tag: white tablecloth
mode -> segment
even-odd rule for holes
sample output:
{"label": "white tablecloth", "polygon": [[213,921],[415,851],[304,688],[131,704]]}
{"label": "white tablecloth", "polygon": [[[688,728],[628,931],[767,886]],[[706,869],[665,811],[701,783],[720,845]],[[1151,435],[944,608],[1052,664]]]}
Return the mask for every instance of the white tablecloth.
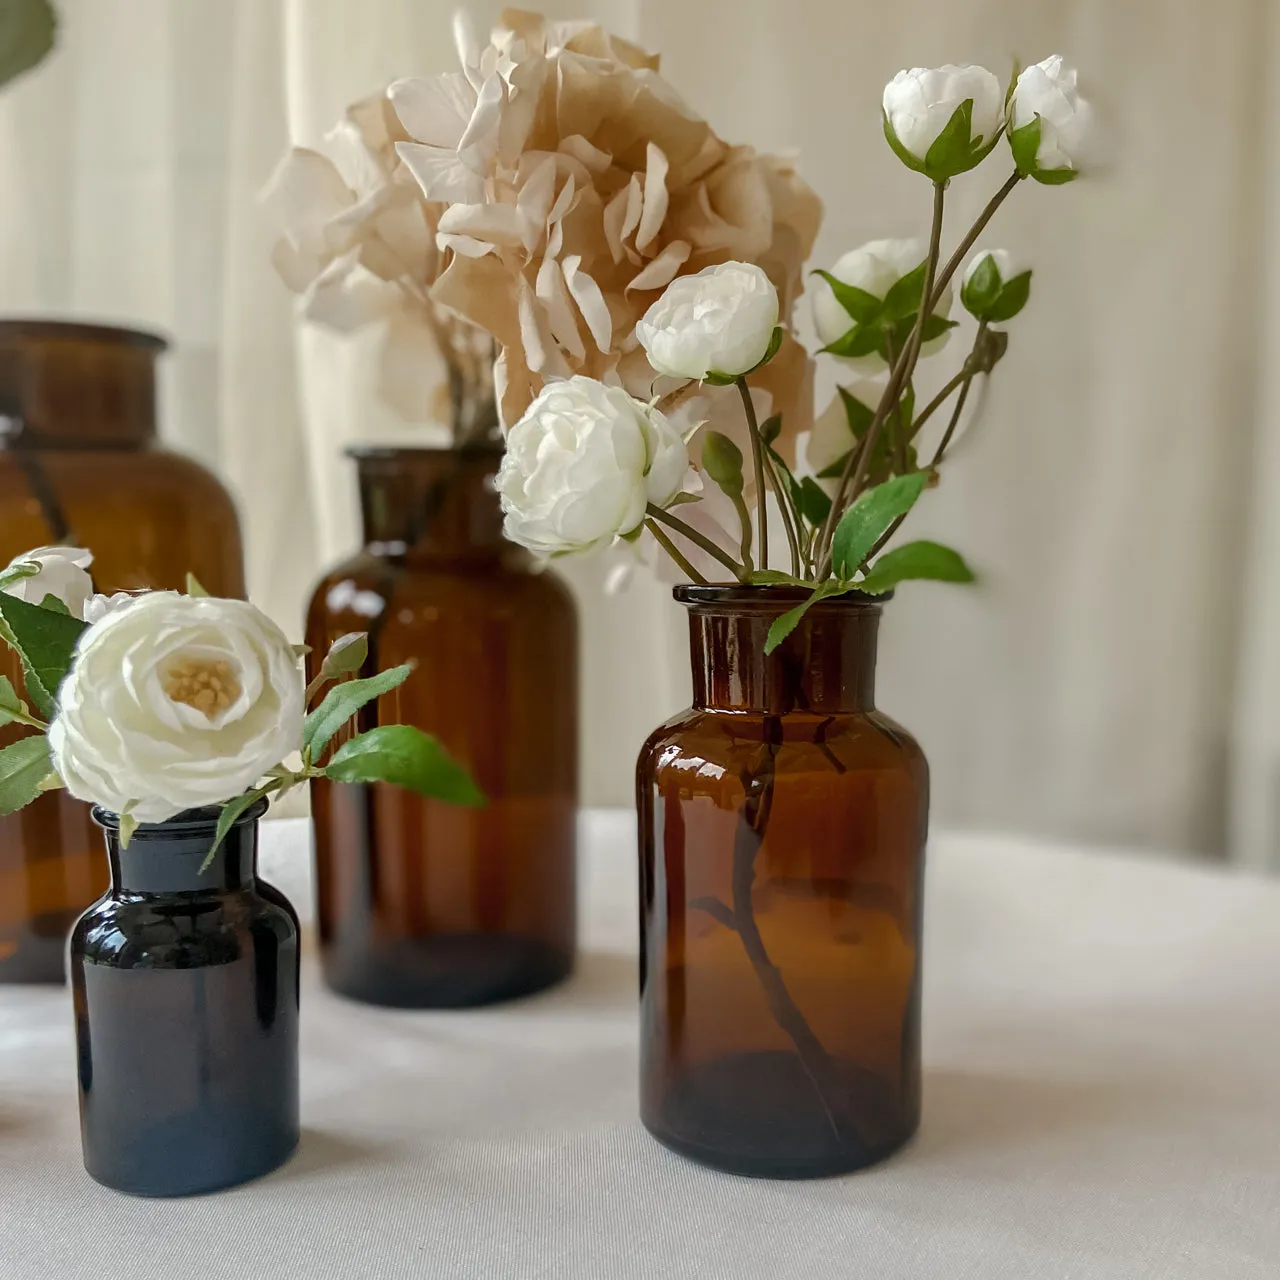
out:
{"label": "white tablecloth", "polygon": [[[1000,838],[940,837],[931,843],[926,938],[924,1123],[918,1140],[892,1162],[856,1176],[816,1183],[762,1183],[709,1172],[671,1155],[648,1137],[636,1119],[634,826],[630,814],[584,814],[582,962],[577,977],[557,991],[507,1006],[466,1013],[396,1013],[358,1006],[327,994],[309,958],[303,981],[303,1146],[289,1166],[257,1184],[189,1201],[145,1201],[114,1194],[91,1182],[80,1167],[69,1000],[62,990],[0,987],[0,1280],[141,1280],[452,1277],[497,1280],[713,1277],[821,1280],[1245,1280],[1280,1277],[1280,883]],[[264,867],[306,914],[309,895],[306,823],[282,820],[264,825]]]}

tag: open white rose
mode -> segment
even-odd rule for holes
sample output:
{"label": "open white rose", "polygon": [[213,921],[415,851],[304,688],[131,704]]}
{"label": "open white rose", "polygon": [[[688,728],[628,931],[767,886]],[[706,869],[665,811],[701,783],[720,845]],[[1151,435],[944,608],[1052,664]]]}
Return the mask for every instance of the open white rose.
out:
{"label": "open white rose", "polygon": [[[904,163],[939,182],[973,168],[985,155],[996,140],[1004,115],[1004,91],[994,74],[982,67],[946,65],[936,68],[916,68],[900,71],[885,87],[882,101],[886,137]],[[966,102],[970,104],[967,122],[963,120],[931,156],[931,150]]]}
{"label": "open white rose", "polygon": [[184,810],[221,803],[244,792],[301,745],[304,683],[291,643],[269,618],[248,602],[153,591],[111,611],[82,634],[71,670],[58,691],[58,711],[48,733],[54,767],[72,795],[118,813],[127,810],[140,822],[161,822]]}
{"label": "open white rose", "polygon": [[123,591],[108,595],[99,593],[92,595],[84,607],[83,620],[90,624],[98,622],[108,614],[128,605],[141,597],[131,592]]}
{"label": "open white rose", "polygon": [[1018,170],[1039,181],[1052,184],[1068,181],[1076,176],[1086,158],[1086,149],[1093,126],[1092,106],[1077,91],[1077,69],[1065,65],[1061,55],[1054,55],[1027,68],[1018,77],[1009,106],[1009,136]]}
{"label": "open white rose", "polygon": [[38,573],[15,580],[2,588],[7,594],[36,605],[41,604],[47,595],[52,595],[63,603],[74,618],[83,618],[85,606],[94,590],[88,568],[94,559],[92,553],[84,548],[65,546],[47,546],[34,549],[15,558],[8,567],[13,568],[20,565],[39,565]]}
{"label": "open white rose", "polygon": [[[882,301],[894,284],[914,270],[924,261],[927,250],[925,244],[916,238],[871,241],[843,255],[831,268],[831,274],[844,283],[851,285]],[[812,301],[815,326],[823,344],[827,345],[837,341],[853,328],[855,321],[842,305],[826,281],[818,277],[812,287]],[[885,368],[886,362],[877,351],[864,356],[841,357],[844,363],[856,372],[872,376]],[[953,300],[952,289],[948,286],[933,313],[944,318],[949,316]],[[944,334],[921,347],[922,356],[931,355],[945,346],[948,335]]]}
{"label": "open white rose", "polygon": [[497,480],[507,538],[543,556],[581,551],[633,532],[642,524],[647,503],[666,508],[691,476],[685,441],[661,413],[632,398],[626,391],[580,375],[546,385],[509,433]]}
{"label": "open white rose", "polygon": [[670,376],[701,380],[711,373],[735,377],[751,370],[766,357],[779,317],[778,292],[761,267],[733,260],[674,280],[636,325],[636,336],[655,371]]}

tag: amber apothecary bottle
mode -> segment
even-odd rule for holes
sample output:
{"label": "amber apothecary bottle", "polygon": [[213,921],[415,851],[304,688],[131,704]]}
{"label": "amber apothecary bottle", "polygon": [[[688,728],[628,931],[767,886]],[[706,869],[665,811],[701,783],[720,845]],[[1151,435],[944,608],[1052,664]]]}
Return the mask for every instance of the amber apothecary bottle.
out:
{"label": "amber apothecary bottle", "polygon": [[264,800],[243,814],[211,855],[219,809],[189,810],[161,824],[140,826],[122,849],[116,816],[98,808],[93,812],[107,832],[111,887],[74,927],[70,947],[83,1156],[87,1172],[108,1187],[143,1196],[177,1196],[217,1190],[263,1175],[287,1160],[299,1141],[299,937],[297,912],[278,890],[256,877],[258,821],[267,806]]}
{"label": "amber apothecary bottle", "polygon": [[[190,570],[212,594],[243,595],[242,551],[234,504],[219,482],[199,465],[157,445],[155,365],[166,344],[153,334],[93,325],[0,320],[0,565],[36,546],[73,542],[94,551],[94,584],[103,592],[145,587],[181,589]],[[67,934],[76,916],[107,887],[107,864],[87,806],[60,793],[50,793],[15,815],[0,817],[0,982],[61,981]],[[18,685],[21,669],[6,649],[0,655],[0,670]],[[0,730],[0,746],[24,732],[11,726]]]}
{"label": "amber apothecary bottle", "polygon": [[879,1160],[903,1144],[917,1127],[920,1104],[921,909],[928,798],[927,763],[912,736],[874,707],[874,679],[879,602],[850,595],[816,605],[773,655],[763,653],[769,624],[806,594],[785,589],[685,586],[675,591],[690,613],[694,705],[653,733],[640,754],[637,778],[641,871],[642,960],[641,1107],[644,1125],[663,1143],[699,1161],[733,1172],[768,1177],[809,1177],[844,1172]]}
{"label": "amber apothecary bottle", "polygon": [[501,453],[489,447],[465,450],[400,449],[356,451],[364,529],[364,549],[323,577],[311,601],[307,630],[313,668],[335,638],[358,630],[371,638],[366,675],[408,661],[417,665],[409,680],[365,709],[352,733],[387,723],[410,723],[435,735],[470,771],[489,799],[483,809],[458,808],[382,784],[348,785],[319,780],[312,784],[321,954],[325,979],[337,992],[373,1003],[409,1007],[467,1006],[518,996],[552,984],[569,973],[574,957],[577,742],[577,626],[573,600],[553,573],[537,571],[527,553],[502,539],[500,506],[492,483]]}

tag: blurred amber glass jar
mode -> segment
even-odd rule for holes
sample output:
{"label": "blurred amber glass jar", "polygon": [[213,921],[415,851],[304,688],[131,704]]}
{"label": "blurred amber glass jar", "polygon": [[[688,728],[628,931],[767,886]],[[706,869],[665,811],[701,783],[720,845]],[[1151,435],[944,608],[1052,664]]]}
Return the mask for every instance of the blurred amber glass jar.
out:
{"label": "blurred amber glass jar", "polygon": [[336,991],[367,1002],[406,1007],[466,1006],[509,998],[541,989],[565,976],[572,967],[575,942],[575,846],[577,758],[577,621],[572,599],[554,574],[537,571],[527,553],[502,539],[499,501],[492,482],[501,454],[497,448],[461,450],[391,449],[356,451],[364,531],[364,549],[323,577],[311,600],[306,636],[313,668],[333,641],[347,632],[368,631],[371,649],[364,675],[412,660],[417,668],[407,682],[360,713],[358,731],[389,723],[411,723],[435,735],[471,772],[489,799],[483,810],[447,805],[389,786],[312,783],[321,950],[325,978]]}
{"label": "blurred amber glass jar", "polygon": [[[99,592],[139,588],[182,588],[190,570],[212,594],[243,596],[243,553],[234,504],[218,480],[198,464],[157,445],[155,363],[168,344],[156,335],[122,328],[36,320],[0,320],[0,566],[22,551],[46,544],[76,543],[94,552],[93,577]],[[88,805],[52,792],[17,814],[0,818],[0,982],[59,981],[63,978],[65,939],[77,916],[108,887],[108,867]],[[0,656],[0,668],[17,686],[21,669],[6,649]],[[0,746],[14,740],[23,730],[0,729]]]}

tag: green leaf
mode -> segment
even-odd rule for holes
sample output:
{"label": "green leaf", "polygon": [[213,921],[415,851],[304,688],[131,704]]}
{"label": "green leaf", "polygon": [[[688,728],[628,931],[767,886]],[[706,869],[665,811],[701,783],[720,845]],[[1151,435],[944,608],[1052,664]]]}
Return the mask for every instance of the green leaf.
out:
{"label": "green leaf", "polygon": [[8,677],[0,676],[0,712],[25,714],[27,710],[26,704],[20,699]]}
{"label": "green leaf", "polygon": [[771,446],[777,439],[780,434],[783,420],[782,415],[778,413],[772,415],[759,425],[759,435],[762,442],[766,447]]}
{"label": "green leaf", "polygon": [[1032,120],[1022,127],[1010,130],[1008,136],[1015,166],[1020,174],[1027,175],[1036,173],[1036,159],[1040,143],[1041,131],[1041,116],[1037,113]]}
{"label": "green leaf", "polygon": [[[138,819],[127,809],[118,815],[118,835],[121,848],[127,848],[130,841],[139,824]],[[205,869],[203,864],[201,870]]]}
{"label": "green leaf", "polygon": [[984,318],[990,323],[1005,323],[1020,313],[1029,299],[1032,271],[1026,270],[1005,283],[998,297]]}
{"label": "green leaf", "polygon": [[797,506],[804,518],[815,528],[820,526],[828,517],[832,503],[825,491],[810,477],[806,476],[800,481]]}
{"label": "green leaf", "polygon": [[771,335],[769,344],[764,355],[756,365],[746,372],[748,374],[757,370],[770,362],[778,352],[782,343],[784,335],[784,328],[778,324],[774,329]]}
{"label": "green leaf", "polygon": [[948,319],[936,314],[931,314],[924,323],[921,337],[922,344],[932,341],[958,326],[958,322]]}
{"label": "green leaf", "polygon": [[1078,170],[1071,168],[1061,168],[1057,169],[1035,169],[1030,176],[1036,181],[1045,185],[1062,185],[1071,181],[1079,176]]}
{"label": "green leaf", "polygon": [[987,313],[999,298],[1004,283],[994,257],[989,253],[982,255],[971,274],[967,274],[961,289],[961,301],[965,308],[979,320],[987,318]]}
{"label": "green leaf", "polygon": [[219,815],[212,844],[206,857],[200,868],[202,873],[208,868],[221,844],[239,817],[262,798],[277,784],[273,782],[268,786],[252,790],[229,801],[224,804]]}
{"label": "green leaf", "polygon": [[751,585],[807,585],[804,580],[782,571],[770,570],[755,570],[749,576],[748,580]]}
{"label": "green leaf", "polygon": [[0,592],[0,636],[20,654],[23,663],[27,695],[46,720],[53,714],[56,691],[71,665],[76,645],[87,624],[52,610],[37,606]]}
{"label": "green leaf", "polygon": [[63,600],[57,596],[51,593],[46,593],[40,603],[40,607],[44,609],[60,613],[66,616],[71,616],[69,608]]}
{"label": "green leaf", "polygon": [[927,260],[902,277],[889,289],[884,301],[884,315],[891,320],[900,320],[916,314],[921,307],[927,271]]}
{"label": "green leaf", "polygon": [[957,107],[947,124],[930,146],[924,160],[924,173],[936,182],[943,182],[971,168],[976,162],[975,153],[978,149],[972,136],[972,121],[973,99],[966,99]]}
{"label": "green leaf", "polygon": [[975,581],[975,575],[957,551],[935,542],[922,540],[905,544],[880,556],[858,584],[858,588],[871,594],[881,594],[905,580],[933,580],[963,583]]}
{"label": "green leaf", "polygon": [[874,419],[875,411],[841,385],[837,389],[843,404],[847,421],[851,432],[856,439],[861,439]]}
{"label": "green leaf", "polygon": [[450,756],[436,739],[413,726],[388,725],[375,728],[348,741],[340,747],[324,771],[326,776],[336,781],[352,783],[384,782],[403,787],[428,797],[470,807],[482,807],[487,800],[467,771]]}
{"label": "green leaf", "polygon": [[703,381],[708,384],[715,386],[725,386],[737,384],[738,375],[731,375],[710,371],[704,376]]}
{"label": "green leaf", "polygon": [[851,589],[849,584],[838,580],[829,580],[816,587],[810,597],[802,603],[778,618],[771,624],[765,643],[764,650],[766,654],[772,653],[795,628],[810,608],[829,596],[841,594]]}
{"label": "green leaf", "polygon": [[848,464],[848,460],[853,450],[849,450],[817,473],[817,479],[838,479],[843,473],[845,468]]}
{"label": "green leaf", "polygon": [[729,437],[718,431],[708,430],[704,437],[701,454],[702,466],[710,478],[731,498],[741,497],[744,485],[742,452]]}
{"label": "green leaf", "polygon": [[52,769],[48,739],[42,734],[35,734],[23,738],[0,750],[0,814],[10,814],[27,805],[41,793],[41,785]]}
{"label": "green leaf", "polygon": [[209,597],[209,593],[202,585],[192,572],[186,573],[186,593],[189,597],[200,598],[205,598]]}
{"label": "green leaf", "polygon": [[882,111],[882,115],[884,135],[891,148],[898,157],[907,167],[916,172],[924,172],[924,166],[922,161],[911,153],[899,140],[886,112]]}
{"label": "green leaf", "polygon": [[5,0],[0,6],[0,86],[39,64],[53,48],[57,23],[56,14],[48,0]]}
{"label": "green leaf", "polygon": [[856,358],[872,354],[879,350],[884,334],[882,327],[877,321],[866,325],[856,325],[838,339],[822,348],[821,352],[844,358]]}
{"label": "green leaf", "polygon": [[894,478],[865,491],[844,513],[832,538],[832,565],[836,574],[844,579],[852,578],[875,544],[898,516],[906,514],[918,499],[927,481],[927,473],[917,473]]}
{"label": "green leaf", "polygon": [[882,299],[856,286],[847,283],[825,270],[818,269],[813,273],[819,276],[827,283],[836,299],[855,324],[865,324],[875,320],[879,315],[883,304]]}
{"label": "green leaf", "polygon": [[0,572],[0,591],[24,579],[32,577],[41,572],[41,566],[38,562],[17,560]]}
{"label": "green leaf", "polygon": [[397,687],[406,680],[413,670],[412,664],[402,664],[365,679],[352,680],[334,686],[316,708],[308,714],[304,722],[303,747],[309,749],[312,760],[318,759],[335,733],[365,704]]}

